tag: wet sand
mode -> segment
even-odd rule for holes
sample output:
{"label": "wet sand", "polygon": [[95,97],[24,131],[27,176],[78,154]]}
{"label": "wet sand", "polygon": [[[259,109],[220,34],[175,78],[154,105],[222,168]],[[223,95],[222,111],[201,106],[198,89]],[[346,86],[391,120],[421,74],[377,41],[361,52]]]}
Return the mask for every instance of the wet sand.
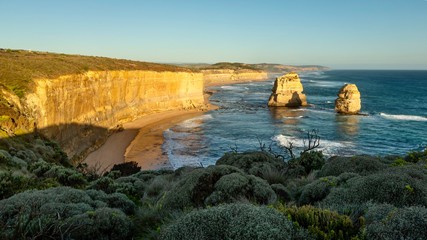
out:
{"label": "wet sand", "polygon": [[[113,133],[101,147],[88,155],[84,162],[88,164],[89,168],[96,169],[97,173],[102,173],[111,169],[116,164],[132,161],[137,162],[140,167],[144,170],[167,169],[172,168],[167,157],[163,152],[162,145],[164,141],[163,132],[169,128],[185,120],[193,118],[202,115],[204,112],[217,109],[217,107],[209,103],[209,98],[213,92],[211,91],[205,91],[205,103],[207,103],[207,108],[203,111],[199,109],[187,110],[174,110],[146,115],[135,121],[127,123],[123,125],[124,130],[119,132]],[[234,81],[224,81],[216,83],[209,83],[206,87],[231,84],[235,84],[239,82]],[[252,82],[243,79],[241,82]],[[264,80],[254,80],[257,81],[266,81]]]}
{"label": "wet sand", "polygon": [[89,168],[95,168],[99,174],[111,169],[114,164],[119,164],[124,162],[135,161],[144,170],[148,170],[164,168],[171,168],[167,158],[162,151],[162,145],[164,140],[163,135],[164,131],[180,122],[203,114],[205,112],[194,108],[194,110],[175,110],[152,114],[144,116],[137,120],[127,123],[123,125],[124,130],[111,135],[101,147],[88,155],[84,162],[88,164]]}

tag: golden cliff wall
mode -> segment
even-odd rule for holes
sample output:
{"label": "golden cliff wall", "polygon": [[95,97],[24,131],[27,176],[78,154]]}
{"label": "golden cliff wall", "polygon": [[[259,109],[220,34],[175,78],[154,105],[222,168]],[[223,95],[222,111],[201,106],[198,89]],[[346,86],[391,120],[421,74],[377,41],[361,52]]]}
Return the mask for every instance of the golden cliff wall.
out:
{"label": "golden cliff wall", "polygon": [[204,106],[203,89],[203,77],[201,73],[181,72],[167,72],[137,71],[106,71],[98,72],[90,71],[83,74],[62,76],[56,79],[34,79],[35,86],[32,93],[27,94],[24,100],[25,104],[31,111],[30,115],[34,117],[37,128],[42,130],[46,136],[59,142],[69,157],[76,157],[105,137],[96,135],[106,135],[105,129],[110,129],[118,124],[130,121],[150,113],[176,109],[185,109],[196,108]]}
{"label": "golden cliff wall", "polygon": [[203,75],[206,86],[210,86],[226,84],[238,83],[250,81],[260,81],[268,79],[268,75],[267,72],[258,70],[252,70],[244,69],[240,70],[226,69],[213,69],[211,70],[202,70]]}

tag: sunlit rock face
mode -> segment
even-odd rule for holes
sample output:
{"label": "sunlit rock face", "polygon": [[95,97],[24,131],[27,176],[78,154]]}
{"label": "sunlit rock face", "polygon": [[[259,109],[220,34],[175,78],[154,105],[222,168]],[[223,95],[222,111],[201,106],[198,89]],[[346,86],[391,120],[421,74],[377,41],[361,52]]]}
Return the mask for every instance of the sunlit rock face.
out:
{"label": "sunlit rock face", "polygon": [[258,70],[243,69],[239,70],[229,69],[213,69],[211,70],[202,70],[203,75],[205,83],[208,87],[209,86],[238,83],[250,81],[260,81],[268,79],[268,73],[264,71]]}
{"label": "sunlit rock face", "polygon": [[341,114],[357,114],[360,112],[361,106],[360,92],[355,84],[345,84],[340,90],[338,94],[338,98],[335,101],[335,111]]}
{"label": "sunlit rock face", "polygon": [[80,74],[67,75],[54,79],[34,79],[34,88],[23,98],[23,104],[31,111],[27,114],[34,119],[36,128],[48,137],[59,142],[70,157],[80,154],[85,149],[106,136],[94,136],[100,133],[94,129],[110,129],[120,124],[134,120],[147,114],[169,110],[201,108],[205,106],[203,94],[203,77],[202,73],[180,72],[168,72],[142,71],[137,70],[133,71],[91,71]]}
{"label": "sunlit rock face", "polygon": [[303,86],[301,82],[297,73],[288,73],[275,79],[273,90],[272,88],[272,93],[269,99],[268,106],[275,107],[296,107],[303,106],[307,105],[306,97],[303,93]]}

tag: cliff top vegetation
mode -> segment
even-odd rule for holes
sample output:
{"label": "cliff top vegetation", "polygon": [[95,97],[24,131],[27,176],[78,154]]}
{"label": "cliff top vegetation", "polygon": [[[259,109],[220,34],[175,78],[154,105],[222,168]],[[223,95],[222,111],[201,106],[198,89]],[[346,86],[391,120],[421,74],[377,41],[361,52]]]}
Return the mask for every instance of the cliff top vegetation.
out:
{"label": "cliff top vegetation", "polygon": [[123,70],[140,70],[163,71],[173,71],[171,72],[181,71],[190,72],[191,70],[187,68],[169,65],[145,62],[111,58],[94,56],[89,56],[62,54],[23,50],[0,49],[0,84],[5,86],[19,96],[22,97],[26,90],[31,87],[32,79],[39,78],[56,78],[63,75],[82,73],[88,71]]}

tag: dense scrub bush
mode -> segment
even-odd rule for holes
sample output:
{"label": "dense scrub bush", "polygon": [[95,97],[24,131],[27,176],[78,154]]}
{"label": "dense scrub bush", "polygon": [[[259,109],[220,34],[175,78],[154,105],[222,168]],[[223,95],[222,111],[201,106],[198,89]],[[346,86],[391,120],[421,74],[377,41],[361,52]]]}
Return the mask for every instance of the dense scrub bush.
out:
{"label": "dense scrub bush", "polygon": [[0,199],[8,198],[9,197],[16,193],[23,191],[27,189],[31,186],[32,179],[26,176],[21,175],[14,173],[9,170],[5,170],[7,171],[0,171]]}
{"label": "dense scrub bush", "polygon": [[126,195],[135,201],[139,201],[139,199],[143,197],[144,193],[145,185],[143,181],[136,177],[129,176],[127,177],[121,177],[117,179],[114,179],[110,177],[102,177],[96,180],[91,182],[87,188],[89,189],[93,189],[102,191],[106,193],[122,193]]}
{"label": "dense scrub bush", "polygon": [[279,204],[275,206],[275,208],[290,219],[298,226],[308,229],[308,231],[318,239],[356,239],[360,233],[360,229],[364,227],[364,219],[362,218],[358,219],[357,222],[353,222],[348,216],[339,214],[330,210],[317,208],[309,205],[300,207],[292,206],[287,206]]}
{"label": "dense scrub bush", "polygon": [[324,204],[328,205],[351,204],[361,204],[370,201],[374,203],[388,203],[399,207],[404,206],[409,206],[418,205],[427,206],[427,169],[421,166],[412,165],[414,166],[409,166],[390,168],[378,173],[360,177],[356,177],[349,179],[345,185],[332,189],[330,194],[324,199]]}
{"label": "dense scrub bush", "polygon": [[337,176],[345,172],[349,172],[356,173],[362,175],[366,175],[380,171],[387,167],[387,164],[383,163],[380,158],[370,156],[362,155],[364,156],[342,157],[333,157],[329,158],[321,169],[318,173],[318,177],[331,176]]}
{"label": "dense scrub bush", "polygon": [[102,192],[92,190],[88,192],[67,187],[61,187],[38,191],[33,190],[17,194],[7,199],[0,201],[0,239],[50,238],[59,239],[67,238],[90,239],[119,239],[128,237],[132,227],[131,221],[123,212],[133,213],[135,209],[135,205],[123,195],[108,195]]}
{"label": "dense scrub bush", "polygon": [[325,158],[322,152],[323,151],[309,151],[301,154],[299,158],[296,159],[298,164],[304,167],[305,171],[307,174],[314,170],[317,170],[322,168],[322,167],[325,163]]}
{"label": "dense scrub bush", "polygon": [[290,192],[284,185],[280,184],[272,184],[271,187],[276,194],[277,195],[277,199],[282,202],[288,202],[292,200],[293,199],[291,194]]}
{"label": "dense scrub bush", "polygon": [[[367,239],[387,239],[391,240],[398,239],[427,239],[427,209],[424,207],[406,207],[404,208],[398,208],[394,209],[383,215],[383,218],[379,220],[374,222],[367,226]],[[385,207],[385,208],[380,209],[384,212],[390,208]]]}
{"label": "dense scrub bush", "polygon": [[232,202],[247,199],[254,202],[262,204],[267,204],[276,200],[276,195],[266,181],[254,176],[246,174],[239,169],[231,166],[221,165],[217,166],[210,166],[204,169],[197,169],[182,177],[171,190],[166,193],[161,203],[165,207],[171,209],[182,209],[188,207],[199,207],[209,205],[215,205],[226,202]]}
{"label": "dense scrub bush", "polygon": [[421,161],[427,162],[427,148],[426,148],[422,151],[412,151],[407,154],[404,158],[405,161],[413,163],[417,163]]}
{"label": "dense scrub bush", "polygon": [[66,167],[46,162],[41,159],[29,165],[29,171],[33,173],[40,178],[52,178],[57,180],[61,184],[65,186],[82,187],[86,185],[87,183],[86,177],[80,172],[75,169],[70,167]]}
{"label": "dense scrub bush", "polygon": [[216,162],[216,165],[227,165],[234,166],[241,169],[247,173],[252,174],[257,176],[261,176],[263,169],[268,168],[272,169],[276,169],[279,171],[286,169],[286,164],[283,160],[279,158],[275,158],[273,155],[266,152],[260,151],[253,152],[235,153],[233,152],[227,153]]}
{"label": "dense scrub bush", "polygon": [[335,187],[339,186],[347,181],[352,178],[360,176],[360,175],[353,173],[344,173],[336,177],[332,176],[326,177],[322,177],[300,188],[299,191],[301,192],[299,195],[298,204],[303,205],[309,204],[313,204],[322,200],[329,194],[331,189]]}
{"label": "dense scrub bush", "polygon": [[323,200],[329,193],[331,188],[338,186],[338,177],[334,177],[330,176],[332,177],[325,177],[318,179],[313,182],[309,184],[308,184],[301,189],[301,194],[298,200],[298,204],[302,205],[309,204],[313,204],[316,202]]}
{"label": "dense scrub bush", "polygon": [[290,239],[311,239],[306,231],[297,229],[287,218],[275,210],[264,207],[258,207],[246,204],[228,204],[201,210],[196,210],[179,219],[166,228],[162,230],[160,239],[168,240],[169,239],[203,239],[207,240],[212,239]]}
{"label": "dense scrub bush", "polygon": [[126,162],[118,164],[115,164],[110,171],[119,171],[121,177],[125,176],[129,176],[134,174],[140,172],[141,169],[142,168],[137,165],[139,164],[133,161],[132,161],[130,162]]}

